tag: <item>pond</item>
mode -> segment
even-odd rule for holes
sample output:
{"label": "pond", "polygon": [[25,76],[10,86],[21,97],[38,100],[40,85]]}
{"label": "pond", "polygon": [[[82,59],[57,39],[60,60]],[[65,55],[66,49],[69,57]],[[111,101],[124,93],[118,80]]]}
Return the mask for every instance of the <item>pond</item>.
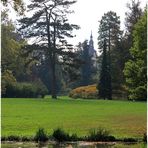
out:
{"label": "pond", "polygon": [[40,144],[31,142],[2,142],[1,147],[2,148],[147,148],[147,144],[143,143],[119,143],[113,142],[109,143],[95,142],[76,142],[64,143],[58,144],[53,142],[51,143],[44,143]]}

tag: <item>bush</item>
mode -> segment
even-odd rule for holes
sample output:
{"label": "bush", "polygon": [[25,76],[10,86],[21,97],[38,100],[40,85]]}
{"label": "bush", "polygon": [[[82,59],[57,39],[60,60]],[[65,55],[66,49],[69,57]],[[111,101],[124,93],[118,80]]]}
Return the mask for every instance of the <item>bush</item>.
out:
{"label": "bush", "polygon": [[137,142],[137,139],[131,138],[125,138],[124,137],[123,142]]}
{"label": "bush", "polygon": [[143,142],[147,142],[147,135],[148,134],[144,133],[143,138]]}
{"label": "bush", "polygon": [[72,134],[70,137],[70,141],[78,141],[79,139],[80,138],[76,135],[78,134]]}
{"label": "bush", "polygon": [[97,130],[94,129],[90,131],[88,136],[87,139],[89,141],[115,141],[116,140],[114,136],[109,135],[109,131],[105,130],[107,129],[100,128]]}
{"label": "bush", "polygon": [[69,134],[65,132],[65,131],[60,128],[58,128],[54,130],[53,135],[52,135],[55,140],[59,142],[68,141],[70,138]]}
{"label": "bush", "polygon": [[20,141],[21,139],[19,136],[11,135],[7,137],[7,140],[10,141]]}
{"label": "bush", "polygon": [[5,95],[6,94],[6,90],[7,88],[6,87],[15,85],[16,81],[16,80],[11,71],[7,70],[6,70],[2,73],[1,82],[1,91],[2,95]]}
{"label": "bush", "polygon": [[40,95],[42,98],[46,95],[48,94],[48,89],[47,88],[41,80],[39,80],[33,83],[33,84],[36,88],[36,94],[39,98]]}
{"label": "bush", "polygon": [[7,137],[3,136],[1,137],[1,141],[7,141],[8,140]]}
{"label": "bush", "polygon": [[28,141],[32,141],[34,139],[31,137],[22,136],[21,139],[21,141],[27,142]]}
{"label": "bush", "polygon": [[96,85],[87,85],[89,86],[84,86],[73,89],[69,94],[69,97],[73,98],[77,98],[90,99],[97,99],[97,94],[98,94],[97,90]]}
{"label": "bush", "polygon": [[35,91],[35,86],[33,84],[29,83],[17,83],[15,93],[19,95],[16,97],[25,97],[23,98],[31,97],[35,97],[36,89]]}
{"label": "bush", "polygon": [[68,135],[70,134],[68,133],[66,133],[63,129],[59,128],[58,128],[56,129],[55,129],[52,136],[54,139],[55,140],[59,142],[70,141],[77,141],[81,138],[78,138],[77,134]]}
{"label": "bush", "polygon": [[129,100],[135,100],[142,101],[146,101],[147,99],[147,90],[146,92],[147,89],[147,85],[146,84],[143,86],[137,86],[137,87],[133,89],[129,89],[128,92],[129,90]]}
{"label": "bush", "polygon": [[48,137],[46,133],[43,128],[39,128],[38,131],[37,131],[35,136],[34,139],[36,142],[46,142],[48,139]]}
{"label": "bush", "polygon": [[40,97],[44,97],[48,92],[47,88],[45,86],[42,82],[38,81],[40,82],[31,83],[25,82],[20,83],[18,82],[14,84],[16,85],[7,85],[6,90],[6,94],[1,97],[4,97],[20,98],[22,97],[23,98],[27,98],[32,97],[30,98]]}

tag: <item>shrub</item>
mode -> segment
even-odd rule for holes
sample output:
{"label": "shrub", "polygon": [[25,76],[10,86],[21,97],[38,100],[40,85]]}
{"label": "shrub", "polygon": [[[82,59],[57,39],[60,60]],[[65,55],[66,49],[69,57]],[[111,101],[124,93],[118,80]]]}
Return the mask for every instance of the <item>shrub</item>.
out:
{"label": "shrub", "polygon": [[5,95],[7,90],[7,87],[10,86],[14,86],[16,82],[16,80],[11,71],[10,70],[6,70],[2,73],[1,80],[1,91],[2,95]]}
{"label": "shrub", "polygon": [[88,136],[87,139],[87,140],[92,141],[115,141],[116,140],[114,136],[109,135],[109,131],[105,130],[107,129],[100,128],[97,130],[94,129],[90,131]]}
{"label": "shrub", "polygon": [[143,142],[147,142],[147,135],[148,134],[144,133],[143,138]]}
{"label": "shrub", "polygon": [[46,133],[43,128],[39,128],[38,131],[37,131],[35,136],[34,139],[36,142],[44,142],[48,140],[48,137]]}
{"label": "shrub", "polygon": [[97,93],[96,85],[87,85],[89,86],[84,86],[73,89],[69,94],[69,97],[76,98],[91,99],[97,99],[97,97],[98,91]]}
{"label": "shrub", "polygon": [[52,135],[55,140],[59,142],[68,141],[69,139],[69,134],[65,132],[65,131],[60,128],[58,128],[54,130],[53,135]]}
{"label": "shrub", "polygon": [[36,96],[39,96],[37,97],[41,96],[43,98],[47,93],[48,95],[48,89],[47,88],[41,80],[39,80],[33,83],[33,84],[36,88]]}
{"label": "shrub", "polygon": [[8,140],[7,137],[3,136],[1,137],[1,141],[7,141]]}
{"label": "shrub", "polygon": [[69,141],[78,141],[80,138],[76,135],[78,134],[72,134],[72,135],[68,137],[70,137]]}
{"label": "shrub", "polygon": [[64,129],[58,128],[56,129],[55,129],[52,136],[54,139],[55,140],[59,142],[70,141],[78,141],[80,138],[76,135],[78,134],[73,134],[71,135],[63,130]]}
{"label": "shrub", "polygon": [[35,97],[36,89],[35,91],[35,86],[33,84],[29,83],[17,83],[16,90],[15,90],[17,95],[17,92],[19,96],[17,97],[25,97],[23,98],[31,97]]}
{"label": "shrub", "polygon": [[11,135],[7,137],[7,140],[10,141],[20,141],[21,139],[19,136]]}
{"label": "shrub", "polygon": [[25,141],[24,142],[28,141],[32,141],[33,140],[32,137],[30,137],[22,136],[21,139],[21,141]]}
{"label": "shrub", "polygon": [[44,97],[48,92],[47,88],[45,86],[42,82],[38,81],[40,82],[36,81],[38,82],[31,83],[25,82],[20,83],[18,82],[14,84],[16,85],[7,85],[6,90],[6,94],[2,96],[5,97],[10,97],[14,98],[12,97],[19,98],[27,98],[32,97],[30,98],[40,97]]}
{"label": "shrub", "polygon": [[137,139],[131,138],[124,138],[123,141],[126,142],[137,142]]}
{"label": "shrub", "polygon": [[117,140],[114,136],[110,135],[107,137],[107,141],[117,141]]}

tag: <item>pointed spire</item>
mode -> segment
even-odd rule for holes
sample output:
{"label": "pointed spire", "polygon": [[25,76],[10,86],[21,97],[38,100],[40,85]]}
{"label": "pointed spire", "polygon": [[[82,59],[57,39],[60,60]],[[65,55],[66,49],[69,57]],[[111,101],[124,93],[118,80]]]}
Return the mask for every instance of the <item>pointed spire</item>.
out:
{"label": "pointed spire", "polygon": [[92,34],[92,30],[91,29],[91,34],[90,38],[92,39],[93,38]]}

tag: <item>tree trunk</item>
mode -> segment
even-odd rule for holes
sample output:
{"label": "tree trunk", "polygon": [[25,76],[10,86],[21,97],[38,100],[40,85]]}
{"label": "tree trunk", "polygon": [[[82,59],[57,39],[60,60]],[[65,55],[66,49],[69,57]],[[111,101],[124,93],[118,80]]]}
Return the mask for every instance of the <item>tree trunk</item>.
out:
{"label": "tree trunk", "polygon": [[47,29],[48,39],[48,43],[49,57],[50,63],[49,61],[51,69],[52,80],[51,95],[53,99],[56,99],[57,98],[56,91],[56,81],[55,66],[55,50],[54,52],[55,46],[55,28],[54,31],[54,45],[53,49],[51,43],[50,38],[51,40],[50,35],[50,13],[49,16],[46,8],[46,15]]}
{"label": "tree trunk", "polygon": [[56,79],[55,66],[55,56],[53,53],[52,66],[51,64],[52,68],[52,94],[51,94],[53,99],[57,99],[56,90]]}
{"label": "tree trunk", "polygon": [[55,53],[56,45],[56,19],[55,17],[54,31],[53,47],[52,52],[52,97],[53,99],[57,99],[56,90],[56,57]]}
{"label": "tree trunk", "polygon": [[110,78],[109,88],[109,92],[108,99],[111,100],[112,98],[112,84],[111,71],[111,57],[110,50],[111,46],[110,39],[111,41],[110,36],[110,25],[109,28],[109,73],[110,77],[109,80]]}

